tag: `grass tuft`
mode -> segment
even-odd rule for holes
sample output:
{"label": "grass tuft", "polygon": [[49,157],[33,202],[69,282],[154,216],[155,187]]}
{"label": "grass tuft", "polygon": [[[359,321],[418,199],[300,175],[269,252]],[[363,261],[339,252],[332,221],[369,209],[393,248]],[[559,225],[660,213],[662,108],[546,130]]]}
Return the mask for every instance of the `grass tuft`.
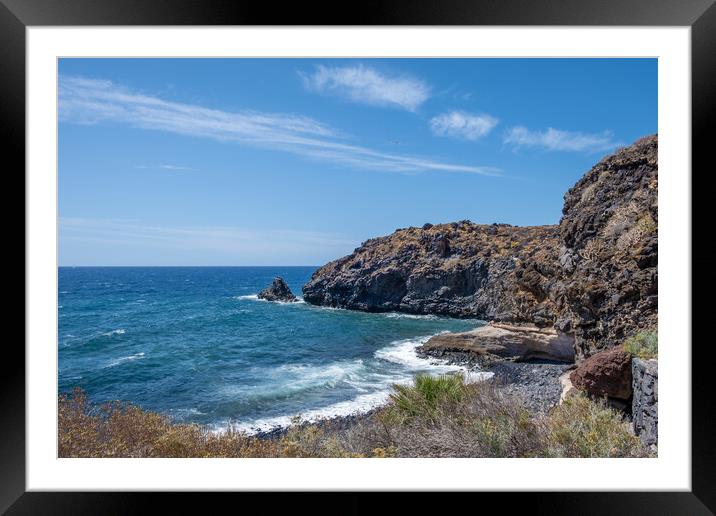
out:
{"label": "grass tuft", "polygon": [[467,392],[462,375],[448,375],[432,376],[424,374],[419,374],[415,376],[413,385],[393,385],[394,392],[390,395],[393,405],[386,416],[394,418],[396,422],[405,423],[416,419],[420,419],[430,422],[434,422],[438,416],[438,409],[461,402],[466,397]]}

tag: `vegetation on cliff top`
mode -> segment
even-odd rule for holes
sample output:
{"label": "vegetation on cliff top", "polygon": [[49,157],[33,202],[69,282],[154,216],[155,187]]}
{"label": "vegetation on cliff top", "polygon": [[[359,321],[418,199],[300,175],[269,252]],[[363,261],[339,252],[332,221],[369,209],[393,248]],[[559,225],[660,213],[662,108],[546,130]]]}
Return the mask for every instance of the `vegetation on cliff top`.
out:
{"label": "vegetation on cliff top", "polygon": [[651,330],[642,331],[627,339],[624,343],[624,350],[632,355],[642,359],[654,359],[658,358],[658,335],[657,330],[653,329]]}
{"label": "vegetation on cliff top", "polygon": [[59,397],[58,449],[60,457],[406,457],[643,457],[651,454],[632,433],[622,416],[601,402],[595,402],[581,396],[572,397],[545,415],[531,415],[516,398],[507,396],[494,384],[487,382],[465,384],[461,375],[439,377],[419,376],[413,386],[396,386],[389,404],[373,413],[359,418],[347,427],[335,426],[332,421],[314,424],[296,424],[283,435],[271,439],[252,437],[231,429],[221,434],[213,433],[204,427],[190,424],[173,424],[164,416],[131,405],[116,402],[99,406],[90,405],[81,390]]}

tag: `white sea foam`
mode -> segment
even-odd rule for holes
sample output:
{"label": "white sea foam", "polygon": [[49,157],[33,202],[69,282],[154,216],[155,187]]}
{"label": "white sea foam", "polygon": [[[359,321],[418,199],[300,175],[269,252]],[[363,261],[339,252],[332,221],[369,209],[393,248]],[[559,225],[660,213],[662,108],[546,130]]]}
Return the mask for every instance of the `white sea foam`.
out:
{"label": "white sea foam", "polygon": [[394,312],[388,312],[384,314],[386,318],[397,319],[412,319],[431,320],[435,320],[440,318],[436,315],[428,314],[414,314]]}
{"label": "white sea foam", "polygon": [[252,396],[266,396],[285,395],[307,389],[325,387],[331,388],[342,382],[360,382],[365,365],[361,359],[356,360],[331,362],[325,365],[297,364],[286,364],[267,369],[260,368],[260,374],[271,381],[249,389],[244,385],[227,385],[221,388],[221,397],[233,397],[239,395],[245,395],[249,390]]}
{"label": "white sea foam", "polygon": [[125,329],[116,329],[102,334],[105,336],[120,335],[127,333]]}
{"label": "white sea foam", "polygon": [[420,337],[396,341],[392,342],[387,346],[376,351],[374,355],[376,358],[399,364],[410,370],[417,371],[424,370],[440,374],[445,373],[466,370],[464,366],[449,364],[446,361],[435,358],[426,358],[422,357],[417,354],[417,348],[431,338],[431,336]]}
{"label": "white sea foam", "polygon": [[335,403],[325,407],[304,411],[297,415],[285,415],[248,421],[215,426],[214,431],[218,433],[224,432],[230,428],[241,431],[251,435],[289,426],[297,419],[301,422],[314,422],[325,419],[361,414],[369,411],[386,403],[391,391],[385,390],[366,394],[362,394],[352,399]]}
{"label": "white sea foam", "polygon": [[[276,429],[288,427],[298,421],[299,423],[312,422],[340,417],[364,414],[387,403],[390,397],[392,384],[408,384],[412,382],[412,377],[399,377],[391,379],[381,390],[359,395],[352,399],[338,402],[324,407],[307,410],[295,415],[284,415],[241,422],[214,426],[214,432],[219,433],[225,432],[230,428],[251,435]],[[477,372],[464,372],[466,384],[484,380],[490,377],[493,373]]]}
{"label": "white sea foam", "polygon": [[136,354],[129,356],[119,358],[112,361],[108,363],[105,367],[107,368],[116,366],[126,362],[141,359],[143,359],[145,355],[144,352],[141,352]]}
{"label": "white sea foam", "polygon": [[[257,294],[252,294],[250,295],[246,295],[234,296],[233,299],[240,300],[247,300],[265,302],[269,302],[268,300],[259,298]],[[297,297],[297,301],[271,301],[274,303],[284,305],[293,305],[306,303],[302,297]]]}
{"label": "white sea foam", "polygon": [[284,415],[216,426],[214,431],[222,432],[230,428],[252,434],[289,426],[297,420],[301,422],[314,422],[324,419],[362,414],[385,404],[389,399],[393,384],[411,384],[415,372],[422,371],[434,374],[461,372],[467,384],[485,380],[491,377],[494,373],[468,370],[465,366],[450,364],[437,358],[423,358],[417,355],[416,348],[428,340],[430,335],[416,338],[394,341],[390,345],[378,350],[374,354],[376,358],[402,365],[404,371],[387,373],[368,370],[362,360],[346,362],[336,362],[323,366],[295,365],[284,365],[272,369],[269,374],[284,378],[288,376],[294,378],[286,381],[290,389],[303,388],[312,384],[334,384],[340,381],[351,386],[360,393],[352,399],[334,403],[327,406],[303,411],[296,415]]}

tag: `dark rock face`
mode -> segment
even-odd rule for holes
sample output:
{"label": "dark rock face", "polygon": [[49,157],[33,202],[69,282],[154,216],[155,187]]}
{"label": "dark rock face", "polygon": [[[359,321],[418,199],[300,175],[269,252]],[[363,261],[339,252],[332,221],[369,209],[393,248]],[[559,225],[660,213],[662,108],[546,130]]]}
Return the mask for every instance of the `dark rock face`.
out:
{"label": "dark rock face", "polygon": [[621,400],[628,400],[632,395],[632,375],[631,364],[632,358],[630,354],[624,351],[619,346],[608,350],[602,351],[582,361],[570,375],[572,385],[592,396],[614,398]]}
{"label": "dark rock face", "polygon": [[555,317],[553,301],[547,297],[559,269],[557,258],[558,230],[557,226],[515,227],[503,224],[481,225],[463,221],[459,223],[426,225],[421,228],[400,229],[391,235],[366,241],[350,255],[330,263],[317,270],[303,289],[304,300],[313,304],[377,312],[396,311],[423,314],[438,314],[459,317],[473,317],[503,321],[529,321],[542,326],[553,324]]}
{"label": "dark rock face", "polygon": [[633,392],[632,411],[635,434],[639,436],[645,445],[657,445],[658,437],[658,360],[643,360],[635,357],[632,362]]}
{"label": "dark rock face", "polygon": [[270,301],[295,302],[297,299],[283,279],[280,277],[275,277],[270,286],[258,293],[258,298]]}
{"label": "dark rock face", "polygon": [[395,311],[477,318],[514,323],[530,323],[541,327],[554,325],[558,332],[574,336],[576,357],[580,360],[618,344],[639,330],[656,326],[657,320],[658,205],[658,138],[654,134],[601,160],[567,192],[559,226],[516,227],[502,224],[480,225],[466,221],[400,229],[391,235],[366,241],[350,255],[330,263],[317,270],[303,289],[305,301],[313,304],[369,311]]}
{"label": "dark rock face", "polygon": [[600,350],[616,345],[639,330],[655,326],[657,322],[658,207],[657,202],[658,168],[658,139],[655,135],[644,138],[604,159],[596,165],[566,193],[562,219],[559,226],[562,245],[559,254],[562,279],[551,294],[559,308],[558,329],[575,335],[578,358],[589,356]]}

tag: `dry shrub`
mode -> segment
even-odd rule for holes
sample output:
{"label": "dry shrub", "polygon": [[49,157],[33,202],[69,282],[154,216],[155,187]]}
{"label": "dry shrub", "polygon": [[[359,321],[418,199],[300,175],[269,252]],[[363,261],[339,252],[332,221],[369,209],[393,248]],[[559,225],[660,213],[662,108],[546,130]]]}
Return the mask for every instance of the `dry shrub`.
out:
{"label": "dry shrub", "polygon": [[520,457],[537,455],[539,442],[536,425],[519,402],[506,396],[493,384],[485,382],[465,384],[460,374],[429,379],[423,378],[413,386],[396,386],[392,404],[380,411],[374,416],[351,427],[342,438],[341,447],[375,457],[393,456],[404,457]]}
{"label": "dry shrub", "polygon": [[594,182],[583,189],[582,194],[580,198],[580,203],[586,203],[590,202],[593,198],[595,194],[598,187],[597,182]]}
{"label": "dry shrub", "polygon": [[346,428],[326,422],[315,424],[294,424],[281,438],[257,439],[231,429],[224,433],[215,434],[198,425],[173,424],[165,417],[128,404],[113,403],[97,408],[90,407],[83,392],[77,389],[72,396],[59,396],[59,457],[373,457],[377,458],[396,457],[643,457],[651,454],[630,431],[629,423],[602,402],[595,402],[581,396],[570,397],[546,415],[532,416],[518,398],[510,396],[492,382],[465,383],[462,374],[438,377],[417,376],[414,386],[396,386],[390,404],[356,420]]}
{"label": "dry shrub", "polygon": [[545,419],[541,421],[541,431],[543,442],[543,457],[646,457],[651,456],[650,452],[630,430],[630,425],[621,415],[601,401],[593,401],[582,395],[576,395],[566,399],[563,404],[555,407]]}
{"label": "dry shrub", "polygon": [[583,248],[579,251],[579,255],[586,260],[598,260],[606,250],[606,247],[603,241],[595,238],[596,239],[589,240]]}
{"label": "dry shrub", "polygon": [[620,237],[622,234],[633,226],[638,212],[638,206],[633,202],[616,209],[612,214],[602,230],[602,236],[610,240],[614,240]]}
{"label": "dry shrub", "polygon": [[626,250],[632,248],[646,237],[650,236],[657,232],[657,225],[650,215],[646,214],[639,219],[633,227],[621,235],[617,240],[617,246],[619,249]]}
{"label": "dry shrub", "polygon": [[96,407],[89,404],[84,393],[79,389],[75,389],[72,395],[60,395],[58,410],[58,456],[63,457],[275,457],[311,456],[312,450],[307,450],[286,440],[267,440],[254,438],[232,429],[222,433],[214,433],[202,426],[191,424],[172,424],[168,418],[156,413],[145,411],[131,404],[115,402]]}

